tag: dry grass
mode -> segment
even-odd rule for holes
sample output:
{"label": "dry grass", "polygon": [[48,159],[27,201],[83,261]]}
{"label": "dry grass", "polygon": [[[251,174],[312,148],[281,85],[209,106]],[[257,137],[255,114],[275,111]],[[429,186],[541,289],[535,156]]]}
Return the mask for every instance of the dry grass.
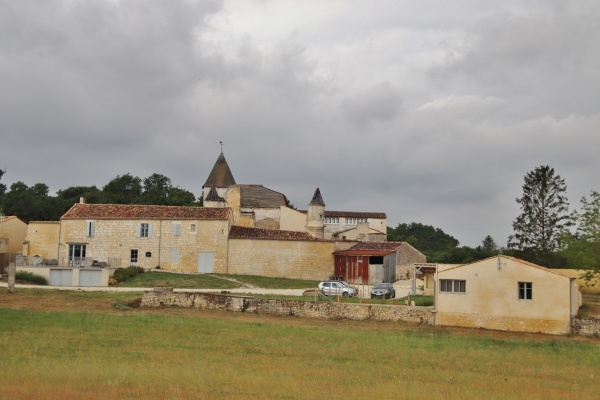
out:
{"label": "dry grass", "polygon": [[19,290],[14,294],[0,294],[0,349],[0,399],[51,398],[123,399],[132,398],[183,399],[311,399],[315,398],[348,399],[358,398],[531,399],[595,398],[600,388],[597,381],[600,368],[600,343],[593,340],[460,329],[435,329],[395,323],[337,321],[178,309],[148,310],[123,308],[136,294],[93,293]]}

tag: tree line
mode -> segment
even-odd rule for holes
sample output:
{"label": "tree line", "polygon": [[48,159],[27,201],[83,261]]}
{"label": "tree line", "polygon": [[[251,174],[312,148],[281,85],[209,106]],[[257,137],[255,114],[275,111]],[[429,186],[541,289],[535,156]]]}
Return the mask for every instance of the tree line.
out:
{"label": "tree line", "polygon": [[516,199],[521,211],[512,224],[514,232],[509,238],[506,246],[499,246],[491,236],[487,235],[478,247],[459,246],[459,241],[438,228],[418,223],[401,223],[395,228],[388,227],[388,241],[406,241],[424,253],[432,263],[467,263],[502,253],[552,268],[574,268],[588,270],[587,279],[591,281],[594,275],[600,273],[600,192],[591,191],[590,196],[581,198],[581,210],[569,211],[569,204],[566,194],[566,182],[549,166],[539,166],[525,175],[522,196]]}
{"label": "tree line", "polygon": [[[171,179],[161,174],[155,173],[144,179],[128,174],[119,175],[100,189],[95,186],[75,186],[62,190],[58,190],[56,196],[49,195],[49,187],[45,184],[39,183],[29,186],[19,180],[8,187],[0,182],[0,213],[17,216],[26,223],[33,221],[56,221],[75,203],[79,202],[80,197],[85,197],[87,202],[99,204],[142,204],[184,206],[202,206],[202,198],[196,198],[192,192],[173,185]],[[0,180],[6,171],[0,169]]]}

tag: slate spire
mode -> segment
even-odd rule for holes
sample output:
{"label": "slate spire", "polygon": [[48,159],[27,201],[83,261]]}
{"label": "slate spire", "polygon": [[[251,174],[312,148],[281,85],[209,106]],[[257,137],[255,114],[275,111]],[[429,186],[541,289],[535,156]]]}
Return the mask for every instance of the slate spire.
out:
{"label": "slate spire", "polygon": [[227,188],[232,185],[236,184],[235,180],[230,169],[222,151],[221,152],[208,178],[203,187]]}
{"label": "slate spire", "polygon": [[309,205],[316,206],[325,206],[325,204],[321,195],[320,189],[318,188],[317,188]]}

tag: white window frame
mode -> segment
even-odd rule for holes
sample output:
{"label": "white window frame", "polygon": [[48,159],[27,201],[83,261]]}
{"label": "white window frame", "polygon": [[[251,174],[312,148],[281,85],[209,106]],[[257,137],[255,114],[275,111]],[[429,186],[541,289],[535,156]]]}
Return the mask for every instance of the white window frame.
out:
{"label": "white window frame", "polygon": [[139,250],[137,249],[130,249],[130,264],[133,265],[137,265],[137,264],[139,260]]}
{"label": "white window frame", "polygon": [[138,226],[137,233],[137,237],[143,238],[147,238],[152,237],[152,225],[149,223],[143,222],[145,223],[140,223]]}
{"label": "white window frame", "polygon": [[461,294],[466,294],[466,280],[456,279],[440,279],[440,293]]}
{"label": "white window frame", "polygon": [[528,301],[532,301],[533,299],[532,293],[533,291],[532,282],[518,282],[518,298],[519,300]]}

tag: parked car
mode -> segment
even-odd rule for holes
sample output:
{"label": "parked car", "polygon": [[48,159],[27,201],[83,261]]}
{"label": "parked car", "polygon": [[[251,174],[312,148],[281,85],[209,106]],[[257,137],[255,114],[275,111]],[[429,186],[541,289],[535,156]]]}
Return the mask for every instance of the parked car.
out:
{"label": "parked car", "polygon": [[345,281],[325,281],[319,283],[318,288],[323,291],[326,296],[334,296],[353,297],[358,295],[358,288],[351,286]]}
{"label": "parked car", "polygon": [[395,289],[391,283],[376,283],[371,290],[371,298],[387,298],[392,299],[396,297],[396,293]]}

